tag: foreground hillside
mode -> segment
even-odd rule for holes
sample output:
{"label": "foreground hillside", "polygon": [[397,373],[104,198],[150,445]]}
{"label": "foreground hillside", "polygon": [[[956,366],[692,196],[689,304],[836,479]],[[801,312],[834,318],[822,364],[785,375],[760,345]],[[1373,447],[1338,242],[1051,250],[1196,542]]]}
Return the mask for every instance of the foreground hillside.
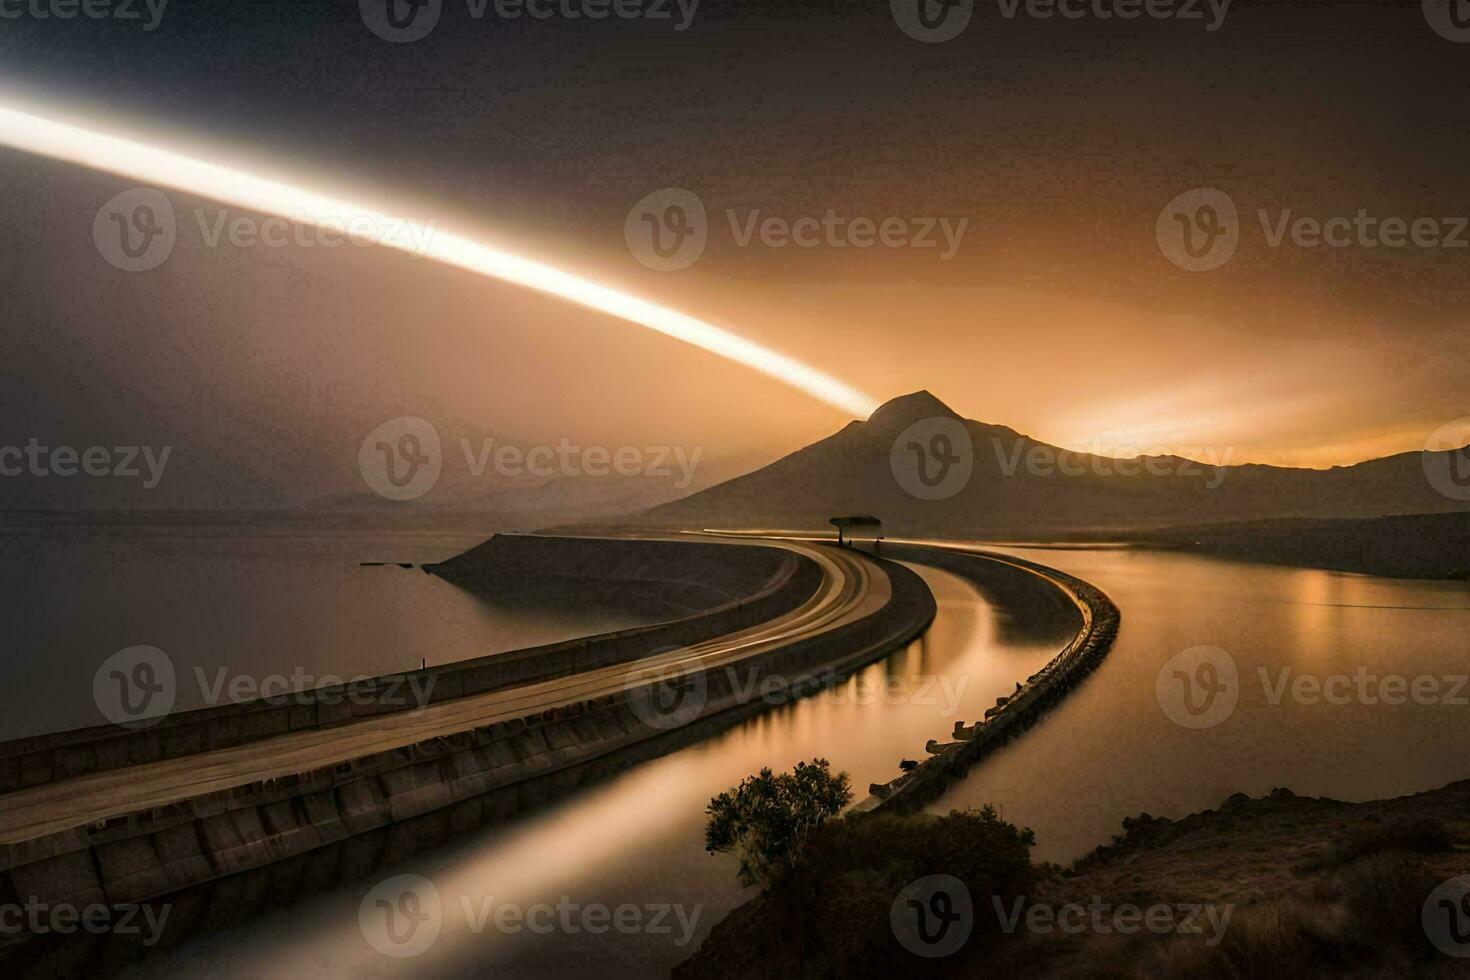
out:
{"label": "foreground hillside", "polygon": [[[863,833],[846,830],[817,846],[818,876],[802,876],[746,904],[717,926],[696,955],[675,971],[676,978],[879,977],[918,971],[937,976],[1178,977],[1448,977],[1470,975],[1470,905],[1449,882],[1470,873],[1470,780],[1414,796],[1356,804],[1297,796],[1284,789],[1258,800],[1237,794],[1215,809],[1174,821],[1144,815],[1124,821],[1124,833],[1067,869],[1032,866],[1016,853],[1027,834],[1002,823],[929,817],[874,817],[868,848],[851,846]],[[974,907],[965,945],[945,957],[921,958],[905,950],[891,921],[891,903],[914,878],[949,873],[966,882]]]}

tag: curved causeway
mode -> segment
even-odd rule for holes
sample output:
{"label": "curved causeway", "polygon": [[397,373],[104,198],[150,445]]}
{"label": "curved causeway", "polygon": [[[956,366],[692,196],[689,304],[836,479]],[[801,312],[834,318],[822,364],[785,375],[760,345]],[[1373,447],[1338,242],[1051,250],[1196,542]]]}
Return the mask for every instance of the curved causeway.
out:
{"label": "curved causeway", "polygon": [[1079,624],[1075,635],[1055,657],[972,724],[956,723],[950,741],[930,740],[924,748],[929,756],[912,770],[889,782],[870,785],[870,796],[855,807],[861,811],[911,811],[940,796],[945,786],[999,747],[1025,731],[1094,669],[1110,650],[1120,624],[1121,612],[1107,595],[1089,583],[1055,569],[1012,556],[977,549],[902,542],[883,548],[888,556],[939,567],[977,583],[987,584],[995,570],[1006,569],[1010,575],[1019,570],[1049,586],[1075,608]]}
{"label": "curved causeway", "polygon": [[[548,800],[596,776],[689,743],[764,708],[727,681],[733,665],[756,680],[850,671],[905,645],[926,629],[934,614],[933,600],[920,579],[902,566],[850,551],[798,542],[729,542],[545,539],[563,562],[571,552],[606,551],[616,558],[695,554],[683,548],[713,549],[737,563],[761,548],[763,565],[743,580],[755,590],[669,623],[434,669],[447,693],[412,711],[370,705],[360,718],[304,713],[299,729],[277,734],[241,730],[241,719],[277,718],[275,708],[250,704],[204,710],[172,727],[196,739],[216,735],[232,744],[190,753],[140,732],[91,730],[0,745],[0,759],[28,760],[31,784],[0,794],[0,885],[46,900],[140,902],[381,832],[431,843]],[[654,690],[674,690],[683,713],[666,717]],[[116,740],[126,752],[152,751],[152,761],[117,765]],[[448,562],[439,572],[467,585],[475,570]],[[86,764],[90,771],[68,776],[64,768]]]}

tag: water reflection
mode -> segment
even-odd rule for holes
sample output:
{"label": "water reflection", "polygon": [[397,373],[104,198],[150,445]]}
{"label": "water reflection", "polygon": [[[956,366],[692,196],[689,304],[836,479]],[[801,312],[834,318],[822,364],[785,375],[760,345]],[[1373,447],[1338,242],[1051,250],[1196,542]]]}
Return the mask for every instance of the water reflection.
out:
{"label": "water reflection", "polygon": [[[737,883],[735,859],[703,852],[703,807],[711,796],[763,766],[784,767],[822,755],[850,774],[861,799],[869,783],[896,775],[899,759],[919,755],[927,738],[945,738],[956,719],[971,720],[1056,652],[1056,639],[1020,647],[997,640],[997,616],[967,584],[944,572],[917,567],[935,593],[941,611],[926,637],[817,696],[766,713],[702,743],[650,762],[513,823],[489,828],[458,844],[379,871],[373,881],[395,874],[418,874],[434,882],[444,910],[441,935],[428,951],[411,959],[390,960],[369,947],[358,926],[358,903],[374,881],[302,901],[234,929],[201,937],[181,949],[154,954],[134,976],[209,972],[224,977],[378,976],[473,976],[642,977],[662,973],[690,954],[712,925],[748,896]],[[677,924],[669,934],[569,931],[559,926],[554,935],[501,932],[492,923],[478,933],[462,909],[464,900],[477,915],[487,901],[518,904],[678,905],[696,921],[692,941],[682,945]]]}
{"label": "water reflection", "polygon": [[379,675],[640,624],[659,618],[582,603],[551,616],[535,610],[498,608],[417,569],[360,566],[361,561],[437,562],[480,542],[482,535],[404,534],[224,533],[218,529],[140,528],[101,537],[0,529],[0,590],[21,614],[8,619],[5,655],[0,661],[0,740],[106,723],[92,696],[92,673],[110,654],[132,645],[156,646],[170,655],[180,678],[176,707],[181,711],[207,704],[207,692],[242,674],[252,679]]}
{"label": "water reflection", "polygon": [[[1361,800],[1422,791],[1470,776],[1463,740],[1470,707],[1467,703],[1364,704],[1354,694],[1348,704],[1299,703],[1289,689],[1273,704],[1274,692],[1304,674],[1320,679],[1363,670],[1372,676],[1462,675],[1470,671],[1470,590],[1462,583],[1422,582],[1242,563],[1139,550],[1031,550],[1003,549],[1085,578],[1108,592],[1124,613],[1115,649],[1091,678],[1025,736],[976,767],[931,807],[936,811],[993,802],[1038,832],[1038,858],[1066,861],[1111,838],[1123,817],[1143,812],[1175,817],[1215,806],[1237,790],[1256,796],[1282,785],[1302,794]],[[1239,702],[1225,722],[1205,730],[1186,730],[1167,719],[1155,694],[1158,671],[1176,653],[1201,645],[1219,646],[1231,654],[1239,670]]]}

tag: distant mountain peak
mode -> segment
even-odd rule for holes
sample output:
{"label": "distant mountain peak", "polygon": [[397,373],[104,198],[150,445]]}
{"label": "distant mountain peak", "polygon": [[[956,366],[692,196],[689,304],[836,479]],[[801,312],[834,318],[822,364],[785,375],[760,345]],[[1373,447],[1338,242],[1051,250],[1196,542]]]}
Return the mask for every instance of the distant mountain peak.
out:
{"label": "distant mountain peak", "polygon": [[960,416],[925,388],[911,393],[893,398],[883,404],[873,412],[868,421],[883,429],[898,423],[905,426],[921,420],[933,417],[943,417],[960,418]]}
{"label": "distant mountain peak", "polygon": [[[758,470],[653,509],[653,521],[687,527],[781,528],[824,529],[831,514],[876,514],[894,534],[1007,535],[1048,531],[1176,526],[1287,518],[1359,518],[1465,510],[1464,501],[1435,487],[1426,467],[1440,455],[1409,453],[1332,470],[1317,471],[1257,465],[1238,466],[1201,464],[1177,455],[1153,456],[1141,462],[1067,450],[1038,441],[1006,426],[966,420],[925,389],[885,401],[866,421],[857,421]],[[950,453],[949,465],[971,459],[960,471],[963,479],[946,494],[933,495],[914,488],[915,481],[928,489],[921,475],[905,480],[910,458],[920,467],[929,463],[894,450],[911,426],[929,419],[942,419],[950,431],[920,432],[937,465],[941,453]]]}

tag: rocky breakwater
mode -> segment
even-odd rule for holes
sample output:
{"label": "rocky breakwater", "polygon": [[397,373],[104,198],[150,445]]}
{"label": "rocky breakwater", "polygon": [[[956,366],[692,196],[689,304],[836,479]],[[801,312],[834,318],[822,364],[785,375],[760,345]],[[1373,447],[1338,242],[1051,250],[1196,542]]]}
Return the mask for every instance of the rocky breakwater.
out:
{"label": "rocky breakwater", "polygon": [[1075,635],[1055,657],[985,712],[984,718],[969,724],[957,721],[949,741],[931,740],[924,746],[928,756],[891,782],[871,784],[869,797],[856,807],[861,811],[911,812],[940,796],[946,786],[999,747],[1025,731],[1095,669],[1110,650],[1120,625],[1120,611],[1107,595],[1089,583],[1052,568],[1008,556],[925,548],[926,555],[908,555],[916,560],[939,564],[961,575],[974,575],[972,562],[991,561],[995,567],[1038,577],[1074,605],[1081,622]]}

